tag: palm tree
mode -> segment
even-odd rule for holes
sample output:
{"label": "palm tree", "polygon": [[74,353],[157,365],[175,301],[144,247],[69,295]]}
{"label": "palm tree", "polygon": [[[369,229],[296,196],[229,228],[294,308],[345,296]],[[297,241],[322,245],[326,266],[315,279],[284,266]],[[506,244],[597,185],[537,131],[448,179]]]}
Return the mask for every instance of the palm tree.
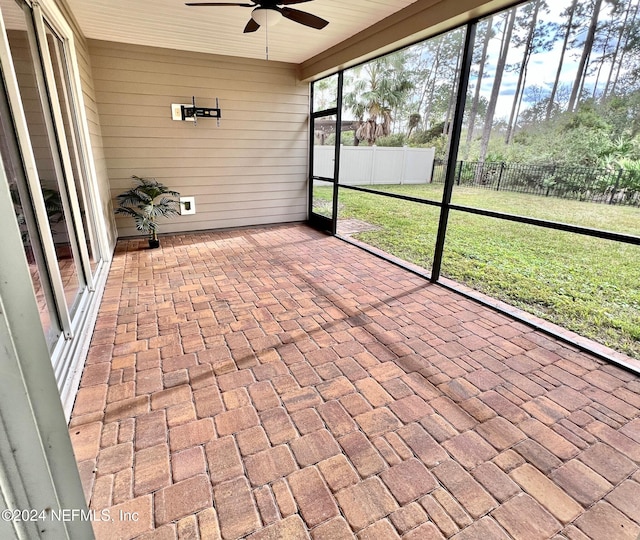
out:
{"label": "palm tree", "polygon": [[[354,70],[354,80],[350,83],[351,89],[345,93],[343,100],[345,107],[355,115],[357,120],[357,127],[355,131],[355,145],[364,140],[369,144],[374,144],[378,137],[386,136],[391,133],[392,111],[402,104],[412,84],[406,71],[404,50],[374,60]],[[365,122],[365,115],[369,117]]]}
{"label": "palm tree", "polygon": [[411,136],[413,130],[419,126],[422,120],[421,114],[417,113],[412,113],[409,117],[408,130],[407,137],[406,135],[407,141]]}
{"label": "palm tree", "polygon": [[131,177],[138,182],[136,186],[117,196],[119,207],[115,210],[116,214],[126,215],[133,218],[137,229],[149,234],[149,247],[158,247],[159,243],[157,235],[157,219],[161,217],[168,218],[179,214],[179,200],[174,199],[180,197],[180,193],[171,190],[153,178],[142,178],[135,175]]}

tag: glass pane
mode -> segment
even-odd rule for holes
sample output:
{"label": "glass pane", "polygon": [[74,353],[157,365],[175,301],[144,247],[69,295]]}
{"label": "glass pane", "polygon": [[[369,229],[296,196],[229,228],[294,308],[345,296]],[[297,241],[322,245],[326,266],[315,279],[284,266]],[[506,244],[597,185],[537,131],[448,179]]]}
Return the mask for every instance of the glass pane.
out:
{"label": "glass pane", "polygon": [[335,114],[314,119],[314,142],[313,165],[313,176],[331,179],[334,179],[335,150],[336,128],[337,118]]}
{"label": "glass pane", "polygon": [[432,267],[434,247],[436,241],[439,219],[439,208],[426,204],[406,201],[375,194],[340,188],[339,192],[338,219],[337,229],[339,234],[346,235],[428,270]]}
{"label": "glass pane", "polygon": [[[76,258],[75,237],[73,233],[73,220],[68,214],[66,186],[61,167],[57,142],[52,134],[49,111],[43,109],[43,103],[48,103],[47,96],[43,95],[42,80],[38,80],[36,69],[39,59],[32,56],[32,52],[26,31],[7,31],[13,60],[16,71],[31,142],[36,161],[41,190],[44,198],[48,222],[53,236],[57,261],[62,279],[66,302],[71,312],[79,299],[83,286],[79,272],[79,262]],[[24,20],[30,25],[30,10],[24,5]]]}
{"label": "glass pane", "polygon": [[325,110],[337,107],[337,99],[338,73],[313,83],[313,111],[316,112]]}
{"label": "glass pane", "polygon": [[313,213],[329,218],[333,218],[333,183],[316,179],[313,179],[313,200],[312,209]]}
{"label": "glass pane", "polygon": [[344,80],[342,153],[340,167],[340,184],[359,185],[376,190],[401,194],[416,198],[440,201],[442,197],[445,169],[450,149],[450,135],[465,34],[464,29],[458,29],[379,58],[345,72]]}
{"label": "glass pane", "polygon": [[640,86],[635,67],[640,63],[640,48],[631,44],[637,23],[638,2],[580,2],[563,0],[556,2],[531,1],[486,18],[478,24],[461,147],[453,203],[625,233],[640,234],[640,157],[637,144],[638,118],[637,98]]}
{"label": "glass pane", "polygon": [[640,266],[640,247],[595,238],[456,211],[451,211],[442,269],[443,275],[575,332],[640,359],[640,289],[638,285],[638,270]]}
{"label": "glass pane", "polygon": [[86,184],[82,181],[84,177],[80,168],[80,154],[78,144],[78,133],[74,115],[72,114],[73,106],[70,80],[63,41],[55,34],[51,28],[46,26],[48,43],[55,79],[60,107],[62,114],[67,145],[68,154],[70,158],[75,186],[81,213],[81,221],[89,257],[94,272],[98,261],[92,248],[93,231],[91,213],[87,211],[88,205]]}
{"label": "glass pane", "polygon": [[53,307],[51,288],[39,244],[40,240],[34,218],[26,182],[15,137],[3,84],[0,84],[0,151],[14,206],[15,213],[21,233],[24,250],[29,267],[41,321],[48,347],[52,349],[60,335],[60,328]]}

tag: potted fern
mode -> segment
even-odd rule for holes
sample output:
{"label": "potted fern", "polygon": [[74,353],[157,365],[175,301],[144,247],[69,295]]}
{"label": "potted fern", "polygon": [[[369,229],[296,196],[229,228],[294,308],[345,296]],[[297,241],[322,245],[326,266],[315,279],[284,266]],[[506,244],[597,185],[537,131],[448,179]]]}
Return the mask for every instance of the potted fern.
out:
{"label": "potted fern", "polygon": [[116,214],[126,215],[133,218],[137,229],[149,235],[149,248],[156,248],[160,246],[157,234],[158,229],[157,218],[168,218],[179,214],[180,203],[178,199],[181,195],[177,192],[170,190],[154,178],[144,178],[133,175],[132,177],[138,184],[117,196],[119,207],[115,210]]}

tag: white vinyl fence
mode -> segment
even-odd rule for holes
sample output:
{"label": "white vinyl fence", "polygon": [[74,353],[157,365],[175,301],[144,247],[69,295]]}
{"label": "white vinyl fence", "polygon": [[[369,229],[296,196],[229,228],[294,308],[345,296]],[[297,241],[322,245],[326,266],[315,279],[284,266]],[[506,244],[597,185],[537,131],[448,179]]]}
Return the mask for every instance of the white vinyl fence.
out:
{"label": "white vinyl fence", "polygon": [[[431,148],[345,146],[341,145],[339,183],[346,185],[403,184],[418,184],[431,182],[435,149]],[[314,145],[314,176],[333,177],[334,155],[334,147]]]}

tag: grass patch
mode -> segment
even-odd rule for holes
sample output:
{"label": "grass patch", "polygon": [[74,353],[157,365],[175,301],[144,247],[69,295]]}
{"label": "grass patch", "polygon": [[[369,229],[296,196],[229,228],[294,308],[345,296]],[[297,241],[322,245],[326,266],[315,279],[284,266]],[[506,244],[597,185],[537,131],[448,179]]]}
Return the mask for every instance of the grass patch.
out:
{"label": "grass patch", "polygon": [[[640,359],[640,247],[453,211],[451,216],[442,269],[443,275],[634,357]],[[347,190],[340,190],[340,218],[357,218],[377,226],[381,229],[355,235],[360,240],[427,269],[431,268],[439,215],[439,208]],[[457,189],[454,199],[459,204],[640,235],[640,209],[605,205],[470,188]],[[391,186],[379,189],[421,197],[426,190],[441,190],[443,186]],[[331,192],[327,191],[315,195],[328,199]]]}

